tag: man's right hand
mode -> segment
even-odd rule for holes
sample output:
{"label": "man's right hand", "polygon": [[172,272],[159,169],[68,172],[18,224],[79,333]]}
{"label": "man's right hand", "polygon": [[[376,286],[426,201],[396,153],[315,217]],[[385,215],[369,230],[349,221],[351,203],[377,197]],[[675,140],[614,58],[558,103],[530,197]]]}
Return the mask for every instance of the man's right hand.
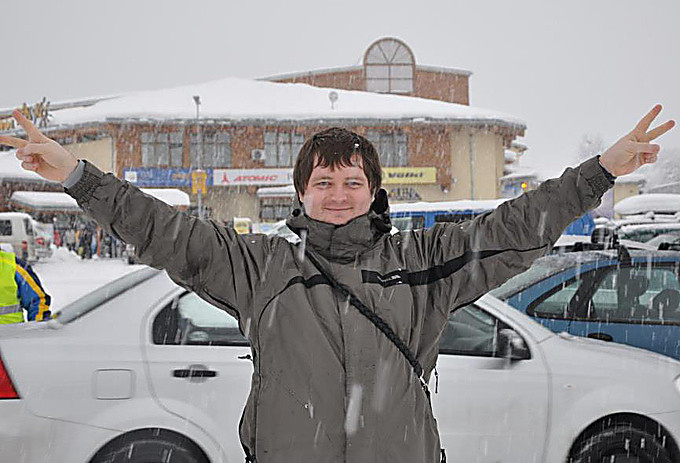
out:
{"label": "man's right hand", "polygon": [[22,167],[27,170],[34,171],[47,180],[59,182],[65,181],[78,165],[78,159],[70,153],[55,141],[45,136],[36,126],[17,110],[14,110],[12,115],[27,134],[28,141],[14,137],[0,136],[0,144],[17,148],[16,157],[22,161]]}

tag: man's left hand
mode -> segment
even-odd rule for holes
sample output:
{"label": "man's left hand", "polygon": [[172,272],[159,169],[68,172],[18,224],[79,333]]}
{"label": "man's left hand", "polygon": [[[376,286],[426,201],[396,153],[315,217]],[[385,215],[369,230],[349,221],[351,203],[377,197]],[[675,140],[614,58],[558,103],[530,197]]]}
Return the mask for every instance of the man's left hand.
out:
{"label": "man's left hand", "polygon": [[615,176],[625,175],[633,172],[643,165],[656,162],[660,145],[649,143],[674,127],[675,123],[672,119],[653,129],[648,131],[651,124],[662,110],[662,105],[656,105],[649,113],[645,115],[631,132],[621,138],[601,155],[600,160],[603,167],[610,173]]}

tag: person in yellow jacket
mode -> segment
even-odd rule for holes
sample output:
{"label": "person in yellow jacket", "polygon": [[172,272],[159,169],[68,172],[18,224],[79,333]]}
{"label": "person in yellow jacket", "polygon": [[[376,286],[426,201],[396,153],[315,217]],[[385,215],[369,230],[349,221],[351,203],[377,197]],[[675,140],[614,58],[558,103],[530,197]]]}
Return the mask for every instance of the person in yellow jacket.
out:
{"label": "person in yellow jacket", "polygon": [[48,320],[51,316],[49,309],[51,302],[51,297],[46,293],[32,267],[15,255],[10,244],[3,242],[0,246],[0,324],[20,323],[24,321],[23,309],[27,311],[26,320],[31,321]]}

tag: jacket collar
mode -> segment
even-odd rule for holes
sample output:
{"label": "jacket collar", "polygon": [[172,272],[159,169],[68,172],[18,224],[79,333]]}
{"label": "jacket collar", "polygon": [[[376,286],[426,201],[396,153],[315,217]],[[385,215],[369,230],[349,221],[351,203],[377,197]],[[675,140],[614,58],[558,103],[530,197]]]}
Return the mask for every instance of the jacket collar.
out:
{"label": "jacket collar", "polygon": [[294,207],[286,223],[289,228],[301,238],[309,248],[329,260],[345,263],[354,261],[358,255],[373,247],[376,242],[384,235],[389,233],[392,227],[389,217],[389,210],[386,191],[382,189],[377,193],[368,213],[361,215],[342,225],[336,225],[316,220],[307,216],[296,194]]}

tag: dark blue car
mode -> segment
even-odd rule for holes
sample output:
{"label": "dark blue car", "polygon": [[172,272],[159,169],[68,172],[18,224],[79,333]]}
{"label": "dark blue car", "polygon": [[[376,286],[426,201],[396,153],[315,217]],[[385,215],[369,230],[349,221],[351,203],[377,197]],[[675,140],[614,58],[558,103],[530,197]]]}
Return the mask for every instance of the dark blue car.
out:
{"label": "dark blue car", "polygon": [[528,271],[513,278],[490,293],[535,319],[553,331],[631,345],[680,359],[680,252],[628,250],[622,247],[618,250],[575,252],[551,255],[538,259]]}

